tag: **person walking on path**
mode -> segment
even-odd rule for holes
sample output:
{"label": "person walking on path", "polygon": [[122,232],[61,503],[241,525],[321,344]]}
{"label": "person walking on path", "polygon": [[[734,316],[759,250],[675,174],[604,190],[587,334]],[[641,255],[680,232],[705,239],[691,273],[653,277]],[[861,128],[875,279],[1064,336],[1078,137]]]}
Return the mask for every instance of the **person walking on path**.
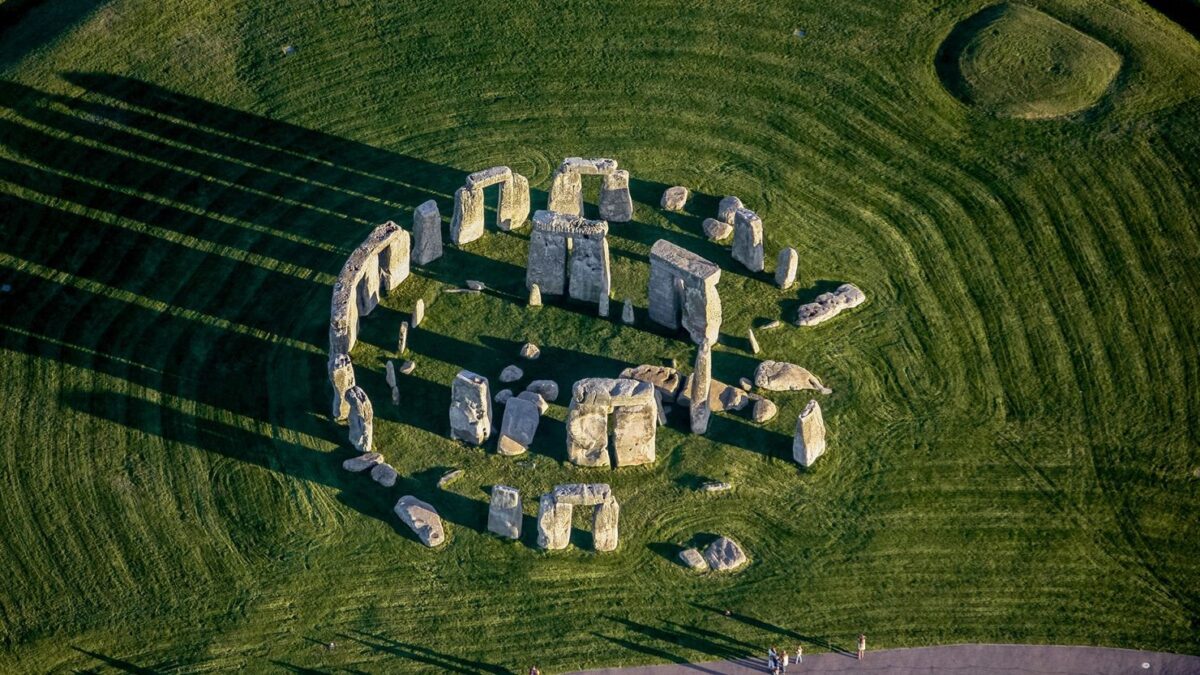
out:
{"label": "person walking on path", "polygon": [[777,666],[777,652],[773,646],[768,648],[767,668],[769,672],[776,673],[778,669]]}
{"label": "person walking on path", "polygon": [[866,649],[866,638],[865,633],[861,633],[858,637],[858,649],[857,656],[858,660],[862,660]]}
{"label": "person walking on path", "polygon": [[781,671],[786,674],[789,663],[789,656],[785,648],[782,652],[780,660]]}
{"label": "person walking on path", "polygon": [[803,648],[801,644],[798,644],[796,650],[795,662],[798,664],[802,664],[803,660],[802,658],[803,654]]}

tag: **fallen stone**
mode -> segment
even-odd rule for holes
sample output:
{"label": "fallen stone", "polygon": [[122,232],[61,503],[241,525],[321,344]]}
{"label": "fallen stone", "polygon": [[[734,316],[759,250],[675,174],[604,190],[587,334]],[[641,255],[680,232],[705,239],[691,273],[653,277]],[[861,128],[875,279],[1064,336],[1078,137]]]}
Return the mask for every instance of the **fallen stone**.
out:
{"label": "fallen stone", "polygon": [[542,300],[540,288],[538,284],[533,284],[529,291],[528,304],[529,307],[542,307]]}
{"label": "fallen stone", "polygon": [[510,456],[520,455],[527,451],[532,442],[539,424],[540,414],[536,404],[527,400],[517,397],[507,400],[501,426],[501,430],[497,445],[497,450],[499,454]]}
{"label": "fallen stone", "polygon": [[485,289],[485,285],[483,282],[475,280],[467,280],[466,283],[467,288],[474,291],[481,291]]}
{"label": "fallen stone", "polygon": [[661,207],[666,210],[671,211],[682,211],[689,197],[689,191],[686,187],[680,186],[668,187],[664,192],[661,199]]}
{"label": "fallen stone", "polygon": [[703,571],[708,569],[708,564],[700,552],[694,548],[688,548],[683,550],[678,554],[678,558],[684,566],[696,571]]}
{"label": "fallen stone", "polygon": [[425,313],[425,304],[423,299],[417,299],[415,303],[410,322],[410,328],[416,329],[423,320]]}
{"label": "fallen stone", "polygon": [[407,336],[408,338],[409,325],[408,321],[405,321],[400,324],[397,351],[397,355],[404,355],[407,350]]}
{"label": "fallen stone", "polygon": [[527,391],[535,392],[541,395],[546,401],[551,402],[556,401],[559,395],[559,388],[556,382],[549,380],[533,380],[526,388]]}
{"label": "fallen stone", "polygon": [[522,369],[515,365],[508,365],[501,372],[498,379],[503,383],[511,383],[520,380],[524,374]]}
{"label": "fallen stone", "polygon": [[843,284],[831,293],[823,293],[815,298],[813,302],[802,305],[798,311],[796,326],[813,326],[828,320],[834,317],[844,310],[858,306],[865,301],[865,294],[853,284]]}
{"label": "fallen stone", "polygon": [[779,327],[783,325],[781,321],[777,320],[772,320],[760,326],[760,330],[771,330]]}
{"label": "fallen stone", "polygon": [[682,379],[678,370],[670,367],[647,365],[641,365],[636,367],[626,368],[620,374],[621,378],[633,379],[652,384],[659,393],[664,403],[674,403],[682,385]]}
{"label": "fallen stone", "polygon": [[424,545],[431,547],[440,546],[446,540],[442,521],[434,507],[412,496],[402,496],[393,509],[404,523],[410,527]]}
{"label": "fallen stone", "polygon": [[532,391],[524,391],[517,395],[517,398],[528,401],[537,406],[540,415],[544,415],[548,409],[549,405],[541,395]]}
{"label": "fallen stone", "polygon": [[488,515],[488,530],[500,536],[512,539],[519,539],[521,535],[523,516],[522,502],[519,491],[515,488],[503,485],[494,485],[491,490],[491,496]]}
{"label": "fallen stone", "polygon": [[793,459],[803,467],[810,467],[826,450],[825,431],[821,409],[817,400],[812,400],[798,416],[793,443]]}
{"label": "fallen stone", "polygon": [[462,477],[465,473],[465,471],[461,469],[455,469],[448,472],[441,477],[438,482],[437,485],[439,489],[444,489],[452,483]]}
{"label": "fallen stone", "polygon": [[748,329],[747,336],[750,348],[752,354],[757,354],[761,351],[760,346],[752,329]]}
{"label": "fallen stone", "polygon": [[748,404],[750,399],[744,390],[732,386],[724,385],[719,395],[719,400],[721,405],[721,409],[738,411],[744,409]]}
{"label": "fallen stone", "polygon": [[428,200],[417,207],[413,215],[413,258],[417,265],[425,265],[441,257],[443,253],[443,246],[441,216],[435,200]]}
{"label": "fallen stone", "polygon": [[399,373],[406,375],[413,373],[415,370],[416,365],[414,361],[410,360],[405,360],[401,365],[399,369]]}
{"label": "fallen stone", "polygon": [[392,467],[385,463],[379,463],[372,467],[370,473],[371,479],[385,487],[391,487],[395,485],[398,477],[397,471]]}
{"label": "fallen stone", "polygon": [[748,378],[742,377],[739,380],[739,387],[746,391],[751,391],[753,383]]}
{"label": "fallen stone", "polygon": [[703,555],[710,568],[716,571],[729,571],[737,568],[747,563],[747,557],[739,545],[729,537],[721,536],[710,544],[705,550]]}
{"label": "fallen stone", "polygon": [[452,438],[476,445],[482,444],[491,434],[491,416],[488,378],[462,369],[457,375],[451,386],[451,402],[449,410],[449,418]]}
{"label": "fallen stone", "polygon": [[704,220],[702,226],[705,236],[711,241],[719,241],[728,238],[733,232],[733,225],[720,220],[709,218]]}
{"label": "fallen stone", "polygon": [[775,275],[775,281],[776,285],[785,290],[791,287],[794,283],[796,278],[798,266],[798,254],[795,248],[787,247],[780,251],[777,260]]}
{"label": "fallen stone", "polygon": [[370,469],[383,461],[382,454],[375,452],[369,452],[343,461],[343,470],[357,473]]}
{"label": "fallen stone", "polygon": [[771,391],[786,391],[815,390],[823,394],[829,394],[833,391],[825,387],[817,377],[804,368],[790,363],[767,360],[759,364],[754,375],[754,383],[757,387]]}
{"label": "fallen stone", "polygon": [[727,196],[720,200],[718,207],[717,219],[731,225],[734,223],[736,211],[744,207],[742,202],[737,196]]}
{"label": "fallen stone", "polygon": [[495,402],[502,405],[506,404],[514,395],[513,390],[505,388],[495,394],[494,399]]}
{"label": "fallen stone", "polygon": [[759,398],[755,400],[752,410],[752,418],[755,423],[761,424],[771,420],[777,415],[778,409],[776,405],[771,401],[765,398]]}
{"label": "fallen stone", "polygon": [[529,360],[535,360],[539,358],[541,354],[540,349],[535,345],[531,343],[525,343],[521,348],[519,353],[520,357]]}
{"label": "fallen stone", "polygon": [[732,485],[726,482],[708,481],[699,486],[699,491],[709,493],[726,491],[732,489]]}
{"label": "fallen stone", "polygon": [[632,325],[635,321],[634,308],[631,300],[627,298],[623,303],[621,319],[627,325]]}

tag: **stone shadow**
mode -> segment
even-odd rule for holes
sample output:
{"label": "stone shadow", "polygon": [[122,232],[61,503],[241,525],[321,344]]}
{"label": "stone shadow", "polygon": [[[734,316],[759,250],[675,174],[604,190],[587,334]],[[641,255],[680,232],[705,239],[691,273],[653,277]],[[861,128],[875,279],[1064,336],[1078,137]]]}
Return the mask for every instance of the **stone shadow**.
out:
{"label": "stone shadow", "polygon": [[405,660],[417,662],[438,672],[451,672],[471,674],[476,673],[493,673],[499,675],[505,675],[511,672],[508,668],[486,662],[439,652],[420,645],[402,642],[386,636],[355,630],[346,633],[338,633],[339,637],[362,645],[376,651],[392,655]]}
{"label": "stone shadow", "polygon": [[[71,645],[71,649],[79,653],[101,662],[106,666],[120,672],[135,675],[159,675],[176,671],[182,664],[175,662],[170,662],[148,666],[140,666],[130,661],[111,656],[90,651]],[[83,672],[96,672],[88,670]]]}
{"label": "stone shadow", "polygon": [[723,616],[731,620],[739,622],[765,632],[790,638],[794,640],[824,648],[831,652],[854,658],[856,658],[856,653],[835,645],[828,639],[824,637],[807,635],[769,623],[742,613],[717,608],[690,601],[691,605],[697,609]]}

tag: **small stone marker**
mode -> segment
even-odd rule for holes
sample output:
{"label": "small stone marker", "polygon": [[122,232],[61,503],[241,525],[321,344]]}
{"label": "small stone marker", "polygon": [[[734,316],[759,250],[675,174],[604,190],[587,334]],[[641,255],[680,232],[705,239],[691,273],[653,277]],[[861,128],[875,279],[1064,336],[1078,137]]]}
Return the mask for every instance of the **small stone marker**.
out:
{"label": "small stone marker", "polygon": [[702,492],[710,493],[719,492],[723,492],[732,489],[732,485],[726,482],[713,481],[709,481],[702,484],[698,489]]}
{"label": "small stone marker", "polygon": [[742,202],[737,196],[727,196],[720,200],[718,207],[717,220],[731,225],[734,223],[736,211],[744,207]]}
{"label": "small stone marker", "polygon": [[662,196],[660,204],[663,209],[676,212],[682,211],[689,197],[689,191],[686,187],[680,186],[674,186],[666,189]]}
{"label": "small stone marker", "polygon": [[523,509],[519,491],[515,488],[503,485],[494,485],[491,490],[491,496],[488,515],[488,530],[500,536],[512,539],[519,539],[522,531]]}
{"label": "small stone marker", "polygon": [[538,284],[533,284],[529,290],[528,305],[530,307],[542,307],[542,300],[540,288]]}
{"label": "small stone marker", "polygon": [[750,348],[752,354],[757,354],[761,351],[760,346],[752,329],[748,329],[747,335]]}
{"label": "small stone marker", "polygon": [[525,343],[521,348],[519,354],[522,358],[529,360],[535,360],[539,358],[541,354],[540,349],[535,345],[531,343]]}
{"label": "small stone marker", "polygon": [[382,462],[383,458],[381,454],[376,452],[369,452],[343,461],[343,470],[357,473],[369,469]]}
{"label": "small stone marker", "polygon": [[411,318],[411,322],[410,327],[414,329],[418,327],[424,318],[425,312],[425,304],[423,299],[417,299],[415,303]]}
{"label": "small stone marker", "polygon": [[409,324],[407,320],[400,324],[397,351],[397,355],[401,356],[405,354],[407,350],[407,340],[409,328]]}
{"label": "small stone marker", "polygon": [[780,251],[777,260],[775,275],[775,284],[785,291],[794,284],[797,273],[798,265],[798,254],[795,248],[787,247]]}
{"label": "small stone marker", "polygon": [[392,467],[385,463],[380,463],[372,467],[370,472],[370,476],[372,480],[385,487],[391,487],[395,485],[398,475],[397,471]]}
{"label": "small stone marker", "polygon": [[515,365],[507,365],[501,372],[498,379],[503,383],[511,383],[520,380],[524,375],[523,370],[519,367]]}
{"label": "small stone marker", "polygon": [[414,372],[416,365],[414,361],[410,360],[404,360],[399,369],[400,374],[408,375]]}
{"label": "small stone marker", "polygon": [[454,469],[443,475],[439,480],[437,485],[439,489],[445,489],[452,483],[462,477],[465,473],[465,471],[461,469]]}
{"label": "small stone marker", "polygon": [[621,319],[627,325],[632,325],[635,321],[634,309],[631,299],[626,298],[623,303]]}
{"label": "small stone marker", "polygon": [[404,523],[410,527],[424,545],[431,547],[435,547],[444,543],[445,535],[442,521],[436,510],[431,505],[412,496],[402,496],[393,509]]}
{"label": "small stone marker", "polygon": [[494,399],[495,402],[501,405],[506,404],[514,395],[513,391],[507,388],[501,390],[495,394]]}
{"label": "small stone marker", "polygon": [[716,571],[730,571],[744,565],[747,561],[747,557],[739,545],[733,540],[725,536],[721,536],[710,544],[705,550],[703,555],[710,568]]}
{"label": "small stone marker", "polygon": [[702,226],[705,236],[711,241],[719,241],[728,238],[733,232],[733,226],[723,221],[717,219],[709,218],[704,220]]}
{"label": "small stone marker", "polygon": [[826,450],[825,431],[821,409],[817,400],[811,400],[798,417],[793,444],[793,459],[803,467],[810,467]]}
{"label": "small stone marker", "polygon": [[791,363],[768,360],[760,363],[754,374],[754,383],[757,387],[771,391],[786,391],[815,390],[823,394],[829,394],[833,391],[825,387],[818,378],[806,369]]}
{"label": "small stone marker", "polygon": [[688,548],[681,551],[678,555],[679,559],[684,566],[695,571],[704,571],[708,569],[708,564],[705,559],[696,548]]}
{"label": "small stone marker", "polygon": [[765,398],[757,398],[752,409],[752,418],[754,422],[761,424],[771,420],[777,415],[778,409],[776,405],[771,401]]}

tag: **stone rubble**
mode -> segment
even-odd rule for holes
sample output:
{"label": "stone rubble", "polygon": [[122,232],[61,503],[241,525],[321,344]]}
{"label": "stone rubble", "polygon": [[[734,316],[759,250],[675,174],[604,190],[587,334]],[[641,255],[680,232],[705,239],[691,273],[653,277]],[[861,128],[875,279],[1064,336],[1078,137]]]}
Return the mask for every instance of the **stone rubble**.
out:
{"label": "stone rubble", "polygon": [[526,390],[540,394],[546,401],[551,402],[556,401],[559,395],[559,388],[556,382],[552,380],[533,380],[527,385]]}
{"label": "stone rubble", "polygon": [[519,352],[519,356],[527,360],[535,360],[539,358],[541,354],[540,348],[531,343],[525,343],[521,348]]}
{"label": "stone rubble", "polygon": [[752,272],[762,272],[764,268],[763,224],[761,218],[754,212],[743,207],[736,210],[734,222],[734,235],[732,253],[733,259],[741,263]]}
{"label": "stone rubble", "polygon": [[543,415],[548,411],[549,405],[541,395],[532,391],[524,391],[517,395],[517,398],[533,403],[537,408],[540,415]]}
{"label": "stone rubble", "polygon": [[415,370],[416,364],[413,360],[404,360],[399,368],[399,373],[406,375],[412,374]]}
{"label": "stone rubble", "polygon": [[369,475],[372,480],[384,487],[393,487],[397,481],[398,475],[397,471],[388,464],[380,462],[372,467]]}
{"label": "stone rubble", "polygon": [[383,461],[382,454],[375,452],[368,452],[352,458],[345,460],[342,465],[344,470],[357,473],[370,469]]}
{"label": "stone rubble", "polygon": [[497,404],[504,405],[515,395],[512,389],[505,388],[499,391],[495,394],[493,399]]}
{"label": "stone rubble", "polygon": [[663,403],[674,403],[682,385],[683,381],[678,370],[672,367],[648,365],[641,365],[624,369],[620,374],[621,378],[634,379],[652,384],[659,393]]}
{"label": "stone rubble", "polygon": [[346,397],[350,403],[349,424],[349,440],[352,446],[360,453],[371,453],[373,441],[373,407],[364,390],[360,386],[355,386],[346,391]]}
{"label": "stone rubble", "polygon": [[760,353],[761,349],[752,328],[747,330],[747,337],[751,353],[756,354]]}
{"label": "stone rubble", "polygon": [[540,422],[540,412],[536,404],[520,397],[513,397],[506,402],[497,447],[498,454],[513,456],[525,453],[531,444]]}
{"label": "stone rubble", "polygon": [[462,469],[455,469],[448,472],[441,477],[440,478],[437,485],[439,489],[444,489],[446,488],[455,481],[462,477],[466,472]]}
{"label": "stone rubble", "polygon": [[771,401],[765,398],[759,397],[755,401],[752,411],[752,418],[755,423],[761,424],[771,420],[777,415],[778,409],[776,405]]}
{"label": "stone rubble", "polygon": [[696,548],[686,548],[678,553],[679,559],[684,566],[695,571],[704,571],[708,570],[708,564],[703,556]]}
{"label": "stone rubble", "polygon": [[712,481],[707,481],[699,486],[699,491],[707,493],[724,492],[732,489],[732,485],[728,482]]}
{"label": "stone rubble", "polygon": [[391,391],[391,397],[393,404],[399,404],[400,400],[400,393],[397,384],[395,366],[393,360],[387,360],[385,368],[385,379]]}
{"label": "stone rubble", "polygon": [[503,383],[511,383],[520,380],[524,375],[523,369],[515,365],[507,365],[501,372],[498,379]]}
{"label": "stone rubble", "polygon": [[705,236],[711,241],[717,242],[728,238],[733,232],[733,226],[718,219],[708,218],[703,221],[702,226]]}
{"label": "stone rubble", "polygon": [[744,207],[742,202],[737,196],[727,196],[719,201],[717,216],[717,220],[732,225],[735,220],[736,211]]}
{"label": "stone rubble", "polygon": [[843,284],[831,293],[823,293],[817,296],[813,302],[802,305],[798,311],[796,326],[811,326],[819,324],[836,316],[844,310],[858,306],[866,300],[865,295],[862,291],[852,284]]}

